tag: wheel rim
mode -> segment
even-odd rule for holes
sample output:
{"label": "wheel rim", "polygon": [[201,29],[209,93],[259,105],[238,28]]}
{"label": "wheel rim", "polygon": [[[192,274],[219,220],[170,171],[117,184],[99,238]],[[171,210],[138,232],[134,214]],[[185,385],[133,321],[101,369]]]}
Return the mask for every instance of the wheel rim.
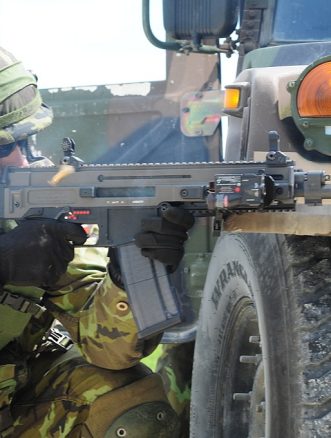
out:
{"label": "wheel rim", "polygon": [[250,412],[249,433],[249,437],[254,438],[260,438],[264,437],[265,433],[265,390],[264,369],[264,365],[262,359],[257,368],[252,389],[250,403]]}
{"label": "wheel rim", "polygon": [[224,438],[236,437],[241,438],[260,438],[264,436],[265,424],[265,401],[264,372],[259,334],[257,314],[252,300],[245,297],[238,301],[231,313],[226,332],[226,338],[223,352],[228,358],[220,372],[218,393],[221,398],[219,402],[222,412],[220,419]]}

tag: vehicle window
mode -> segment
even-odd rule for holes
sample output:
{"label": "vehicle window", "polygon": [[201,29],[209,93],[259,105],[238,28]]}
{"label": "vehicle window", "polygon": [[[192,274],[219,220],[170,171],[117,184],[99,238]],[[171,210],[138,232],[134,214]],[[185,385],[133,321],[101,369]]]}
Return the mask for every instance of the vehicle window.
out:
{"label": "vehicle window", "polygon": [[[166,51],[153,46],[145,36],[142,23],[142,0],[0,0],[0,11],[3,24],[0,29],[0,45],[10,51],[38,76],[38,82],[44,102],[52,108],[54,116],[53,124],[37,135],[34,147],[39,155],[45,155],[57,164],[63,158],[62,141],[64,137],[71,137],[76,144],[76,154],[87,163],[167,162],[172,161],[208,161],[209,154],[206,137],[185,137],[180,128],[180,100],[182,94],[200,89],[212,77],[217,81],[215,66],[216,58],[204,57],[202,68],[196,71],[198,59],[195,55],[189,58],[182,54],[173,56],[168,64],[169,77],[166,81]],[[162,0],[154,0],[150,2],[151,24],[154,35],[160,40],[165,41],[162,11]]]}
{"label": "vehicle window", "polygon": [[[123,0],[119,2],[103,0],[0,0],[0,11],[2,19],[0,30],[0,45],[12,52],[30,69],[38,75],[40,88],[66,87],[165,80],[165,52],[151,45],[146,38],[143,32],[141,16],[141,1]],[[164,39],[162,16],[159,10],[162,6],[162,0],[152,0],[151,7],[153,30],[158,37]]]}
{"label": "vehicle window", "polygon": [[311,41],[318,41],[330,39],[331,35],[330,18],[330,0],[317,0],[313,1],[309,0],[279,0],[276,7],[274,27],[274,37],[275,41],[280,42]]}

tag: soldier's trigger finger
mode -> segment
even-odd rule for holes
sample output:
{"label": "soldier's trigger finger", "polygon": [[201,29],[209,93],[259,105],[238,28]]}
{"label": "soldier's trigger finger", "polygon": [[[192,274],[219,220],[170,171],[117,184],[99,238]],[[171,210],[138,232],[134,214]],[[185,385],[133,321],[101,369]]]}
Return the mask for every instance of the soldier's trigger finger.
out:
{"label": "soldier's trigger finger", "polygon": [[82,245],[86,242],[87,238],[88,237],[86,233],[83,229],[81,225],[68,222],[59,222],[58,225],[58,232],[63,234],[62,235],[66,238],[65,239],[72,242],[73,244],[78,245]]}

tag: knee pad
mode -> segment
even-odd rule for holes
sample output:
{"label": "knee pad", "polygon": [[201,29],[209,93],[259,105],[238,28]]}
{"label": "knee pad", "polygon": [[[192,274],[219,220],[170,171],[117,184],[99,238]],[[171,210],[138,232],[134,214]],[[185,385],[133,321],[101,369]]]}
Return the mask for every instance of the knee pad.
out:
{"label": "knee pad", "polygon": [[179,434],[179,421],[177,415],[168,403],[156,401],[142,404],[134,407],[125,412],[117,418],[108,429],[105,435],[106,438],[178,438]]}
{"label": "knee pad", "polygon": [[178,437],[179,431],[179,420],[176,413],[171,407],[167,399],[160,376],[156,374],[150,374],[138,380],[109,392],[96,399],[90,406],[89,413],[84,425],[88,430],[91,437],[124,438],[174,438]]}

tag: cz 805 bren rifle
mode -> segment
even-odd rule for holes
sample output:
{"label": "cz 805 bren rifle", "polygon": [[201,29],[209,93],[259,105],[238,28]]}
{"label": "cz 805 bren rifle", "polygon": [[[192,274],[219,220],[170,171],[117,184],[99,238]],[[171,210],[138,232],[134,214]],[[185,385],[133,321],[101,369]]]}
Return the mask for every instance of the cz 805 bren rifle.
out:
{"label": "cz 805 bren rifle", "polygon": [[[146,218],[162,214],[170,205],[181,206],[196,216],[214,216],[214,232],[220,232],[224,215],[250,211],[296,210],[296,198],[301,197],[309,204],[320,204],[322,199],[331,198],[331,185],[327,184],[329,177],[322,171],[303,171],[295,169],[294,162],[279,150],[278,133],[270,132],[269,137],[270,149],[264,162],[167,163],[162,164],[92,165],[83,164],[73,153],[67,153],[61,167],[16,168],[12,167],[3,170],[0,182],[0,218],[5,219],[24,220],[36,218],[48,218],[84,224],[97,224],[99,229],[98,247],[117,247],[123,280],[138,328],[140,338],[149,337],[181,322],[181,316],[176,293],[170,282],[164,265],[142,256],[134,241],[134,235],[141,230],[141,221]],[[65,171],[74,168],[73,172]]]}

